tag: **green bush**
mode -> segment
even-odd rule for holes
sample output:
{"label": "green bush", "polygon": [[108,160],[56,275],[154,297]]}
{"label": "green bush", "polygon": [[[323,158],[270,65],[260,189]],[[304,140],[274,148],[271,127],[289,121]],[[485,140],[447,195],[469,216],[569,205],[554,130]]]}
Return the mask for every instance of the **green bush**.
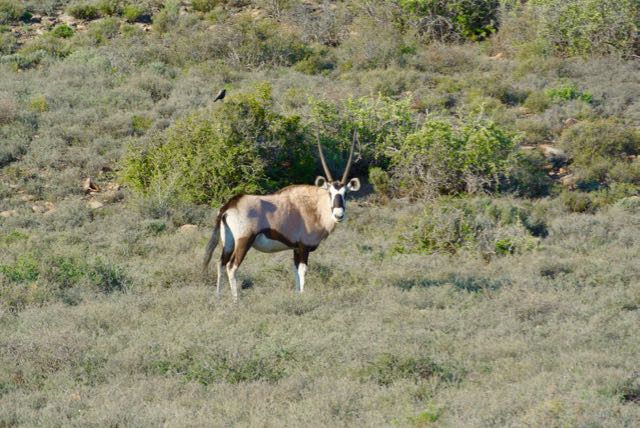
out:
{"label": "green bush", "polygon": [[2,146],[0,146],[0,167],[3,167],[17,160],[20,156],[24,154],[28,145],[26,141],[18,139],[14,139],[13,141],[4,141]]}
{"label": "green bush", "polygon": [[0,264],[0,273],[11,282],[18,283],[29,283],[37,280],[40,274],[40,269],[37,261],[32,255],[20,255],[12,264]]}
{"label": "green bush", "polygon": [[97,3],[97,7],[100,13],[106,16],[112,16],[120,14],[122,11],[122,6],[123,0],[101,0]]}
{"label": "green bush", "polygon": [[162,134],[157,134],[150,138],[143,147],[133,146],[124,160],[123,179],[135,189],[146,194],[162,189],[175,195],[176,199],[193,202],[219,204],[237,193],[273,190],[287,184],[308,182],[312,179],[315,168],[312,146],[305,140],[298,117],[281,115],[272,111],[271,87],[261,86],[255,94],[246,95],[236,94],[234,98],[211,110],[196,112],[177,122]]}
{"label": "green bush", "polygon": [[148,220],[143,223],[143,228],[147,231],[152,235],[158,235],[162,233],[166,230],[167,226],[167,225],[164,221],[160,220],[152,219],[154,220]]}
{"label": "green bush", "polygon": [[432,378],[437,377],[450,381],[455,379],[457,375],[453,369],[436,363],[430,358],[425,356],[413,357],[399,356],[387,353],[378,356],[359,372],[359,377],[363,379],[372,381],[382,386],[389,386],[399,379],[406,379],[416,382],[427,381]]}
{"label": "green bush", "polygon": [[628,211],[632,212],[636,212],[640,211],[640,196],[629,196],[631,197],[622,198],[616,202],[616,206]]}
{"label": "green bush", "polygon": [[74,34],[74,30],[69,26],[65,24],[60,24],[62,25],[57,25],[51,32],[51,33],[54,37],[63,38],[69,38],[73,36]]}
{"label": "green bush", "polygon": [[560,144],[571,156],[574,162],[587,164],[600,157],[616,157],[632,155],[637,155],[640,151],[640,135],[637,130],[612,120],[605,119],[592,122],[581,122],[567,129],[561,136]]}
{"label": "green bush", "polygon": [[0,25],[7,24],[12,22],[17,21],[22,17],[25,12],[25,7],[20,1],[16,0],[0,0]]}
{"label": "green bush", "polygon": [[200,12],[209,12],[213,10],[213,9],[224,1],[220,0],[192,0],[191,4],[193,9],[194,10]]}
{"label": "green bush", "polygon": [[533,17],[527,24],[534,27],[536,35],[535,43],[539,45],[543,51],[562,56],[586,56],[592,54],[608,54],[612,53],[627,54],[637,52],[638,30],[638,24],[640,16],[640,8],[638,2],[634,0],[608,1],[604,2],[599,0],[535,0],[527,3],[526,7],[531,10]]}
{"label": "green bush", "polygon": [[579,192],[567,191],[561,192],[560,199],[561,201],[569,212],[576,213],[589,213],[594,211],[593,203],[591,199],[587,193]]}
{"label": "green bush", "polygon": [[399,0],[400,5],[404,11],[410,14],[403,19],[410,21],[424,37],[430,40],[455,40],[460,39],[481,40],[486,38],[497,30],[498,24],[498,15],[500,3],[498,0]]}
{"label": "green bush", "polygon": [[547,161],[543,155],[537,150],[524,151],[520,150],[513,153],[508,162],[507,180],[503,184],[503,189],[525,197],[541,197],[549,194],[554,183],[547,173]]}
{"label": "green bush", "polygon": [[153,16],[153,21],[154,27],[158,32],[163,33],[167,32],[175,26],[179,19],[179,7],[180,3],[176,0],[167,0],[161,10]]}
{"label": "green bush", "polygon": [[1,106],[1,99],[0,101],[0,139],[2,143],[0,146],[0,168],[1,168],[17,160],[23,155],[25,154],[30,144],[29,134],[24,128],[17,124],[5,125],[2,119],[7,119],[11,117],[2,117],[4,113],[12,113],[10,112],[3,112]]}
{"label": "green bush", "polygon": [[[32,55],[38,58],[38,54],[44,57],[57,58],[66,58],[72,51],[69,41],[65,40],[62,38],[53,36],[53,34],[45,34],[28,42],[25,46],[20,49],[19,54],[22,56],[28,57]],[[44,58],[40,57],[38,62]]]}
{"label": "green bush", "polygon": [[110,17],[111,18],[105,18],[90,24],[85,35],[91,44],[98,45],[104,44],[109,40],[115,38],[119,33],[121,25],[118,19]]}
{"label": "green bush", "polygon": [[328,73],[334,69],[336,65],[336,60],[330,51],[325,46],[317,46],[312,48],[307,57],[297,62],[293,68],[295,70],[309,75],[324,74]]}
{"label": "green bush", "polygon": [[617,162],[609,169],[607,176],[607,181],[613,184],[618,183],[627,183],[640,184],[640,158],[636,157],[633,161],[626,160]]}
{"label": "green bush", "polygon": [[630,156],[637,156],[640,151],[640,132],[628,126],[619,123],[614,120],[605,119],[591,122],[581,122],[565,130],[562,134],[560,140],[560,145],[570,156],[572,160],[570,167],[584,185],[591,182],[600,183],[608,183],[617,181],[638,182],[640,175],[636,161],[634,162]]}
{"label": "green bush", "polygon": [[205,203],[219,204],[237,193],[251,193],[263,190],[264,176],[264,164],[260,161],[255,145],[247,145],[241,141],[225,138],[224,130],[212,122],[209,115],[196,113],[184,118],[168,129],[165,134],[152,136],[146,146],[132,146],[124,160],[123,180],[136,190],[146,195],[156,193],[167,194],[166,198]]}
{"label": "green bush", "polygon": [[534,91],[528,95],[522,106],[534,112],[538,112],[539,113],[545,111],[550,105],[550,101],[548,96],[546,93],[539,91]]}
{"label": "green bush", "polygon": [[515,129],[522,138],[522,143],[526,145],[535,145],[549,141],[555,137],[554,131],[551,124],[549,122],[538,117],[526,117],[521,119],[516,120]]}
{"label": "green bush", "polygon": [[389,196],[391,193],[390,178],[387,172],[382,169],[378,167],[374,167],[369,170],[369,181],[373,186],[375,192],[384,196]]}
{"label": "green bush", "polygon": [[562,101],[579,100],[588,103],[593,103],[593,96],[589,93],[580,91],[574,83],[569,83],[557,87],[546,90],[545,93],[546,97],[552,101]]}
{"label": "green bush", "polygon": [[68,13],[75,18],[80,19],[87,20],[91,20],[95,19],[99,17],[99,13],[98,9],[95,5],[88,3],[77,3],[72,5],[67,9],[67,13]]}
{"label": "green bush", "polygon": [[150,129],[153,123],[153,120],[145,116],[138,115],[134,115],[131,120],[132,129],[135,135],[141,135],[145,134],[148,129]]}
{"label": "green bush", "polygon": [[29,235],[26,233],[19,230],[14,230],[8,231],[8,230],[0,236],[0,243],[7,245],[9,245],[17,242],[21,242],[28,241]]}
{"label": "green bush", "polygon": [[464,192],[475,192],[493,189],[507,173],[509,157],[515,146],[514,138],[492,122],[481,119],[472,119],[456,123],[448,119],[431,119],[426,121],[420,130],[408,136],[392,155],[391,161],[392,183],[399,192],[417,198],[428,198],[441,194],[454,194]]}
{"label": "green bush", "polygon": [[524,252],[535,247],[539,237],[545,236],[547,232],[546,223],[526,206],[517,205],[509,201],[495,200],[485,197],[466,199],[445,197],[428,204],[423,213],[407,231],[400,235],[395,250],[401,253],[455,253],[463,249],[477,251],[486,257]]}
{"label": "green bush", "polygon": [[390,161],[390,149],[397,148],[414,127],[414,121],[410,108],[410,101],[407,97],[397,101],[389,97],[380,96],[376,97],[366,97],[350,98],[343,102],[333,102],[311,99],[311,111],[308,120],[314,129],[314,134],[318,135],[326,152],[327,161],[331,170],[341,171],[345,160],[345,156],[352,142],[354,131],[357,131],[359,144],[357,146],[358,154],[357,161],[354,166],[354,174],[363,173],[368,166],[379,166],[385,169]]}
{"label": "green bush", "polygon": [[128,22],[132,23],[137,21],[141,19],[147,12],[144,7],[136,5],[131,5],[131,4],[124,7],[122,12],[123,16]]}
{"label": "green bush", "polygon": [[14,70],[23,70],[33,68],[37,66],[44,60],[47,58],[47,53],[42,50],[35,51],[19,52],[11,55],[7,55],[0,58],[0,64],[7,64],[11,66]]}
{"label": "green bush", "polygon": [[126,274],[123,268],[112,263],[98,258],[91,268],[89,273],[89,277],[94,286],[95,286],[101,291],[105,293],[119,292],[126,291],[131,282],[129,278]]}
{"label": "green bush", "polygon": [[613,183],[606,188],[592,193],[595,201],[595,205],[599,207],[607,206],[616,204],[618,201],[639,195],[640,193],[640,185],[628,183]]}
{"label": "green bush", "polygon": [[411,426],[420,427],[427,427],[433,424],[438,421],[442,414],[441,410],[433,408],[429,408],[431,409],[424,410],[415,415],[410,416],[406,419],[410,422]]}
{"label": "green bush", "polygon": [[575,213],[593,213],[605,207],[616,204],[617,202],[640,194],[640,186],[628,183],[612,183],[611,185],[591,192],[573,191],[566,190],[560,194],[560,200],[567,211]]}
{"label": "green bush", "polygon": [[88,268],[84,262],[74,257],[62,256],[58,256],[47,259],[45,277],[56,284],[58,289],[64,289],[72,287],[78,284],[87,274]]}

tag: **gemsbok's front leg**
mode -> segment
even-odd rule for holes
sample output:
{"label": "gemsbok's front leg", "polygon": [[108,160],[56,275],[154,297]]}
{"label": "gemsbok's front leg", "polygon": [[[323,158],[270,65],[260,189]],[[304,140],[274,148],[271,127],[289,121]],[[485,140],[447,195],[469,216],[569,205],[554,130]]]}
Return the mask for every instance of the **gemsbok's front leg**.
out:
{"label": "gemsbok's front leg", "polygon": [[294,269],[296,284],[296,291],[300,293],[304,292],[305,276],[307,267],[309,251],[305,249],[298,249],[294,251]]}

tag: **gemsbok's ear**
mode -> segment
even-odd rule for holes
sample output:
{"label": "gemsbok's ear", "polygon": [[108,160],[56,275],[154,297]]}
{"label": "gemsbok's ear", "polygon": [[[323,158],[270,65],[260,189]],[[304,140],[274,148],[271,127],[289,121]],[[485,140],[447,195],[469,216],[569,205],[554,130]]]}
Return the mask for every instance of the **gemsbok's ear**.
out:
{"label": "gemsbok's ear", "polygon": [[348,182],[347,187],[347,189],[350,191],[358,191],[360,188],[360,182],[358,178],[353,178]]}
{"label": "gemsbok's ear", "polygon": [[328,187],[327,180],[322,176],[317,176],[315,181],[315,185],[318,187],[320,187],[326,190],[329,186]]}

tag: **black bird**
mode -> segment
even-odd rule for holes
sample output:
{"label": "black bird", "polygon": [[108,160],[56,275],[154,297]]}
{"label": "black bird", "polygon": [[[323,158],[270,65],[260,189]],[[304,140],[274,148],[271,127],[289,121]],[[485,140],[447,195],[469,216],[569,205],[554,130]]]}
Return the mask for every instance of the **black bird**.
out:
{"label": "black bird", "polygon": [[226,93],[226,90],[224,89],[222,89],[217,95],[215,99],[214,98],[213,102],[219,101],[218,100],[222,101],[225,97]]}

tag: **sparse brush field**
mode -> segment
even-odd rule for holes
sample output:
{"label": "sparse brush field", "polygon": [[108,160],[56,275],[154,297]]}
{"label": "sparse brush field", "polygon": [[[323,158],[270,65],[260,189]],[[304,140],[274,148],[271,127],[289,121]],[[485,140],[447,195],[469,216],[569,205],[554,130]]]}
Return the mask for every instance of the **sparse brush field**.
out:
{"label": "sparse brush field", "polygon": [[[103,426],[248,426],[637,427],[640,423],[640,81],[637,2],[530,0],[383,1],[97,0],[0,1],[0,427]],[[311,183],[321,171],[315,144],[319,139],[337,176],[355,131],[359,136],[352,174],[365,182],[364,191],[348,197],[347,219],[311,256],[304,295],[295,294],[291,253],[264,254],[252,250],[238,272],[243,286],[238,303],[232,301],[228,287],[215,299],[214,269],[204,276],[200,264],[220,204],[239,192],[267,193],[293,183]],[[212,103],[221,88],[228,90],[223,102]]]}
{"label": "sparse brush field", "polygon": [[[294,295],[290,254],[272,256],[251,252],[240,275],[245,286],[239,304],[232,304],[227,288],[222,300],[213,299],[213,287],[200,278],[197,264],[208,236],[205,230],[182,234],[171,228],[157,234],[123,207],[74,231],[24,236],[22,244],[10,248],[31,248],[52,261],[77,249],[77,261],[109,254],[127,274],[122,290],[101,293],[88,284],[51,291],[49,282],[21,283],[30,299],[55,292],[54,301],[3,314],[1,334],[2,423],[6,426],[112,425],[127,426],[333,426],[434,425],[449,426],[635,426],[640,417],[637,330],[640,314],[639,216],[637,205],[631,210],[618,205],[596,215],[574,214],[555,219],[541,248],[522,255],[504,257],[489,263],[474,255],[446,256],[393,255],[388,235],[416,210],[399,206],[381,208],[352,203],[349,221],[312,256],[306,294]],[[78,275],[90,276],[93,268],[84,266]]]}

